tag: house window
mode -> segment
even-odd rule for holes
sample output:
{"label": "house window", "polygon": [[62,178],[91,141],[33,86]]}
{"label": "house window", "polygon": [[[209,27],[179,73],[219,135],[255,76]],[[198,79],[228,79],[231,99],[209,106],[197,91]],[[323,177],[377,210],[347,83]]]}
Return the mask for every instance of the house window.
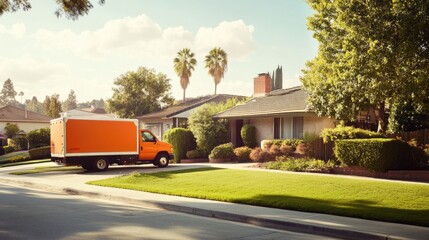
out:
{"label": "house window", "polygon": [[302,139],[303,137],[303,129],[304,121],[303,117],[293,117],[293,138],[297,138]]}
{"label": "house window", "polygon": [[280,139],[281,137],[281,128],[280,124],[281,124],[280,118],[274,118],[274,139]]}

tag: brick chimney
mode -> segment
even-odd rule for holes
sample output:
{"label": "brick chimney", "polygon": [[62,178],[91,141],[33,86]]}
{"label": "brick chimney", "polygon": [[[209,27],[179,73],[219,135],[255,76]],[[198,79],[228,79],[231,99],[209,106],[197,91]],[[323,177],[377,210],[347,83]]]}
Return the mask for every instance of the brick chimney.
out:
{"label": "brick chimney", "polygon": [[254,92],[253,97],[262,97],[268,95],[271,91],[271,77],[266,73],[259,73],[258,76],[254,78]]}

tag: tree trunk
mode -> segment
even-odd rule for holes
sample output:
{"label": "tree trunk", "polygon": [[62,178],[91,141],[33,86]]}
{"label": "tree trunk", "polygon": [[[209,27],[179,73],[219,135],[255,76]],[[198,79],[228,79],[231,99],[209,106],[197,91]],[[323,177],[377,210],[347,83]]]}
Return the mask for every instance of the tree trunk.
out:
{"label": "tree trunk", "polygon": [[185,89],[183,89],[183,101],[184,103],[186,98],[185,97]]}
{"label": "tree trunk", "polygon": [[385,102],[382,102],[380,105],[379,110],[377,115],[376,113],[376,116],[378,124],[377,131],[379,133],[385,133],[387,129],[387,119],[385,117]]}
{"label": "tree trunk", "polygon": [[215,90],[214,94],[216,95],[217,89],[217,84],[215,82]]}

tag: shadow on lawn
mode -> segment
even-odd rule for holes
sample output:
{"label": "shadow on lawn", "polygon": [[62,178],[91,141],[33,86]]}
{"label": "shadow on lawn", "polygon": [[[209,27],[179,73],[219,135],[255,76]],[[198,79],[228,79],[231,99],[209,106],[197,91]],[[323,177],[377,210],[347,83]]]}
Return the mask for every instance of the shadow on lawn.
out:
{"label": "shadow on lawn", "polygon": [[342,216],[382,221],[417,225],[427,227],[429,227],[429,209],[420,210],[400,209],[375,206],[376,202],[362,199],[352,200],[354,201],[323,200],[292,196],[284,195],[257,195],[256,197],[235,200],[234,202],[239,203],[277,208],[291,210],[320,213],[331,214]]}
{"label": "shadow on lawn", "polygon": [[187,169],[175,170],[172,171],[172,170],[157,172],[145,173],[147,172],[136,172],[134,173],[138,175],[136,176],[140,176],[148,174],[149,175],[152,177],[159,178],[168,178],[168,179],[172,178],[172,176],[184,173],[184,174],[188,173],[199,172],[203,172],[219,170],[223,170],[222,168],[206,167],[200,167],[198,168]]}

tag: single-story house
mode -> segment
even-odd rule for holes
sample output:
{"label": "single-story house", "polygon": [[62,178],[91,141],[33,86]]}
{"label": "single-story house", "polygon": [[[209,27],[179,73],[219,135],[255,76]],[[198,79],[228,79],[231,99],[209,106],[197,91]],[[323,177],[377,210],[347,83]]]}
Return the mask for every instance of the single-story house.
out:
{"label": "single-story house", "polygon": [[196,109],[204,104],[209,103],[218,103],[223,102],[231,98],[238,98],[242,99],[245,97],[241,96],[222,94],[218,94],[216,95],[212,95],[200,97],[184,101],[156,112],[151,113],[136,117],[139,121],[139,127],[144,129],[148,129],[154,133],[161,140],[166,131],[171,128],[180,127],[187,128],[187,121],[189,117]]}
{"label": "single-story house", "polygon": [[301,86],[271,91],[271,77],[267,74],[260,74],[254,80],[254,94],[252,99],[244,104],[236,106],[223,112],[217,114],[215,118],[225,118],[229,120],[230,126],[231,142],[236,146],[240,146],[243,144],[240,133],[241,127],[245,124],[250,124],[256,127],[256,136],[258,143],[265,139],[272,139],[303,138],[305,133],[315,134],[319,134],[323,128],[328,128],[335,127],[334,119],[326,117],[320,117],[307,105],[307,93],[303,90]]}
{"label": "single-story house", "polygon": [[31,131],[36,129],[50,127],[50,120],[53,118],[34,112],[24,109],[13,106],[7,105],[0,108],[0,133],[4,133],[4,128],[7,123],[15,124],[22,130],[27,133]]}

